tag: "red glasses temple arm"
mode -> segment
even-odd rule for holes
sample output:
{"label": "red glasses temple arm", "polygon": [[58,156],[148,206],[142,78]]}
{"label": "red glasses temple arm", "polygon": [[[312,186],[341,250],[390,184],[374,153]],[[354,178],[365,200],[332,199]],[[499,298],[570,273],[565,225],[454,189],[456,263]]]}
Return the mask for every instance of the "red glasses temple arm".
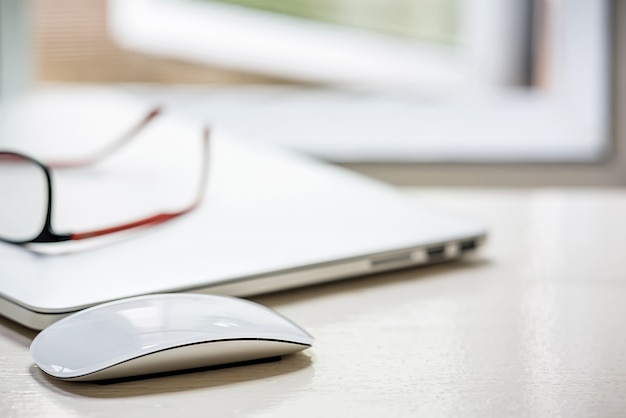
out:
{"label": "red glasses temple arm", "polygon": [[144,226],[150,226],[159,224],[185,214],[196,208],[202,201],[205,193],[208,174],[208,169],[210,132],[209,128],[205,128],[203,132],[203,154],[201,176],[196,197],[192,203],[186,208],[182,210],[173,212],[157,214],[118,226],[95,230],[84,232],[74,233],[70,235],[70,240],[78,240],[100,236],[114,233]]}
{"label": "red glasses temple arm", "polygon": [[161,108],[155,108],[148,113],[140,122],[115,141],[93,155],[76,161],[54,161],[46,163],[47,166],[51,168],[67,168],[82,167],[94,164],[104,159],[127,144],[157,116],[162,112]]}

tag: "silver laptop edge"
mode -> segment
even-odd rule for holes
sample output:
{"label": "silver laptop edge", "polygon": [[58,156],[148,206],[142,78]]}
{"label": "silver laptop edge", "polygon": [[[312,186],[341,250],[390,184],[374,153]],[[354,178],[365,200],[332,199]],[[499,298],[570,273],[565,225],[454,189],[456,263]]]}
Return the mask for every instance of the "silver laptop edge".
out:
{"label": "silver laptop edge", "polygon": [[[163,292],[182,292],[205,293],[246,297],[351,278],[377,273],[458,260],[469,254],[473,254],[485,243],[486,234],[455,241],[395,250],[379,254],[356,257],[348,259],[290,269],[267,274],[236,278],[220,283],[192,288],[171,289]],[[4,297],[0,297],[0,311],[3,315],[29,328],[39,330],[72,313],[91,306],[87,305],[73,311],[61,312],[41,312],[24,307]]]}

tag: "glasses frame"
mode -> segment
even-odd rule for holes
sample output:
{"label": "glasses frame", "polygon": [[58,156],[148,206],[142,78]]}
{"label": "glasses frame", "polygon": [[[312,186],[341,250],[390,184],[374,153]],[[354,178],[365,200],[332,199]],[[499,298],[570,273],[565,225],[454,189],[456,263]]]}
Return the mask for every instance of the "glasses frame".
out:
{"label": "glasses frame", "polygon": [[36,237],[26,240],[12,240],[0,237],[0,241],[18,245],[25,245],[33,243],[54,243],[66,241],[76,241],[115,233],[142,227],[154,226],[178,217],[190,212],[200,205],[204,197],[208,173],[208,166],[210,135],[210,130],[207,126],[203,128],[202,137],[202,165],[200,182],[196,196],[193,202],[181,210],[170,212],[162,212],[119,225],[94,230],[60,234],[54,231],[52,226],[53,186],[51,170],[56,169],[74,168],[88,166],[100,162],[136,137],[139,132],[162,112],[160,108],[155,108],[141,122],[120,138],[106,148],[91,156],[79,161],[61,161],[45,164],[30,156],[11,151],[0,151],[0,157],[5,156],[24,159],[36,165],[44,172],[47,185],[47,206],[44,224],[41,231]]}

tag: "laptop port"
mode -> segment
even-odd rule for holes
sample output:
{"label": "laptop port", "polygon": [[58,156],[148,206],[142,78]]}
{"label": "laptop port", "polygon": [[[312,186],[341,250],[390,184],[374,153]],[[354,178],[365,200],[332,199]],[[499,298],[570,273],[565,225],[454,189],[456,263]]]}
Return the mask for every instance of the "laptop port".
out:
{"label": "laptop port", "polygon": [[430,262],[434,262],[441,261],[446,259],[445,246],[443,245],[439,245],[441,246],[437,246],[431,247],[427,249],[428,261]]}
{"label": "laptop port", "polygon": [[477,244],[476,240],[467,240],[469,241],[464,241],[459,244],[460,250],[464,252],[465,251],[469,251],[477,248]]}
{"label": "laptop port", "polygon": [[378,267],[382,265],[393,264],[412,264],[412,257],[410,252],[404,252],[402,253],[398,253],[375,258],[371,260],[372,267]]}

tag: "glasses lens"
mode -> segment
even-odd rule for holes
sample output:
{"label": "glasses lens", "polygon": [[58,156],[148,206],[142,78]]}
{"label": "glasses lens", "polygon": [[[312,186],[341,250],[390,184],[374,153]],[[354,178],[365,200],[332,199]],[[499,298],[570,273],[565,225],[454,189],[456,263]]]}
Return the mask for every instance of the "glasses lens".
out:
{"label": "glasses lens", "polygon": [[0,153],[0,237],[6,240],[18,242],[28,241],[37,237],[44,227],[46,217],[48,201],[48,181],[44,169],[30,160],[15,154]]}

